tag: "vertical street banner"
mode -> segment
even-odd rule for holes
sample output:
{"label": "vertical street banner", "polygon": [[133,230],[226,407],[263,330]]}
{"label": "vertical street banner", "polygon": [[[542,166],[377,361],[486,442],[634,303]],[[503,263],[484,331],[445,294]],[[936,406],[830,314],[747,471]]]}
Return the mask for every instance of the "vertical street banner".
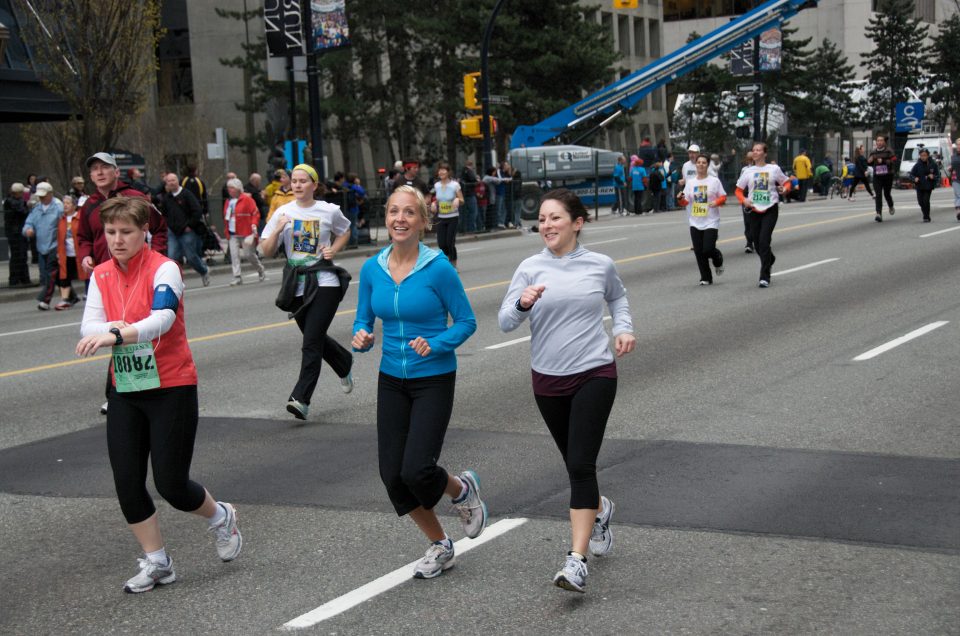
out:
{"label": "vertical street banner", "polygon": [[268,57],[273,58],[284,58],[288,56],[300,56],[304,55],[303,31],[301,25],[301,3],[309,0],[264,0],[264,10],[263,15]]}
{"label": "vertical street banner", "polygon": [[752,38],[743,42],[739,45],[731,50],[730,55],[730,71],[733,76],[746,76],[754,74],[754,62],[753,58],[754,46],[754,39]]}
{"label": "vertical street banner", "polygon": [[345,8],[345,0],[313,0],[311,4],[311,14],[312,20],[311,29],[315,50],[319,53],[344,47],[349,45],[349,31]]}
{"label": "vertical street banner", "polygon": [[782,34],[780,29],[775,27],[763,32],[760,36],[760,47],[759,60],[761,72],[775,72],[781,70],[782,48]]}

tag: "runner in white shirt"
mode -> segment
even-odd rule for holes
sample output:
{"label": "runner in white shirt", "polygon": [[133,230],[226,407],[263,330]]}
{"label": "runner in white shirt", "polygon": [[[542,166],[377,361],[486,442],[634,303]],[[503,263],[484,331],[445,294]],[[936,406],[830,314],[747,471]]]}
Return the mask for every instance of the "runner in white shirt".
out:
{"label": "runner in white shirt", "polygon": [[688,147],[688,156],[689,160],[684,163],[681,169],[681,178],[679,182],[680,187],[684,187],[687,180],[696,177],[696,159],[701,151],[699,145],[693,144]]}
{"label": "runner in white shirt", "polygon": [[687,208],[692,243],[700,273],[699,286],[712,285],[713,279],[710,267],[711,259],[718,276],[723,273],[723,255],[716,247],[720,222],[720,208],[726,203],[726,193],[718,177],[708,175],[709,159],[701,153],[696,160],[696,177],[687,180],[679,202]]}
{"label": "runner in white shirt", "polygon": [[766,164],[767,144],[757,141],[752,147],[754,165],[745,169],[737,182],[736,195],[746,211],[750,238],[761,261],[759,287],[764,288],[769,287],[772,267],[776,259],[771,248],[772,235],[778,218],[780,195],[790,191],[789,179],[776,164]]}

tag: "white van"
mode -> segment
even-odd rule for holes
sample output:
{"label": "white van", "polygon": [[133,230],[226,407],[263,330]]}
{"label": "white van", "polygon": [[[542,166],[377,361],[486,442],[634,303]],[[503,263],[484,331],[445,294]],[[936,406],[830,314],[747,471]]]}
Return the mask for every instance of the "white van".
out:
{"label": "white van", "polygon": [[936,136],[932,135],[924,136],[909,136],[903,149],[899,166],[899,179],[909,181],[910,172],[919,157],[919,153],[922,148],[928,149],[932,156],[937,152],[942,160],[948,164],[953,153],[950,139],[946,136]]}

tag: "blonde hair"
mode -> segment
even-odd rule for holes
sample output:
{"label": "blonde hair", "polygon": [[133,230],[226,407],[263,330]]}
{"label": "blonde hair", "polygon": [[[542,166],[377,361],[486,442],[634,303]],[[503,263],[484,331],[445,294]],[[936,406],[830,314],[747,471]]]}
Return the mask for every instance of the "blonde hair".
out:
{"label": "blonde hair", "polygon": [[414,196],[416,203],[416,208],[419,215],[423,221],[425,230],[429,230],[432,226],[431,219],[427,206],[426,201],[421,191],[415,187],[404,184],[396,187],[393,192],[387,200],[387,209],[389,209],[389,202],[396,194],[408,194]]}
{"label": "blonde hair", "polygon": [[108,223],[127,222],[141,228],[149,223],[150,204],[145,198],[119,196],[107,200],[100,206],[98,211],[101,222],[104,226]]}

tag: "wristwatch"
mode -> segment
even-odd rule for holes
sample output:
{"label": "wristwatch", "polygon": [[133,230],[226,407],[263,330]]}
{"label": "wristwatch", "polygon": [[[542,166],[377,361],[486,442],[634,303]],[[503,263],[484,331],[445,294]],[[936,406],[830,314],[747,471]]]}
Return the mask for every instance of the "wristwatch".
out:
{"label": "wristwatch", "polygon": [[116,340],[114,344],[116,346],[123,345],[123,338],[120,331],[118,327],[114,327],[109,329],[109,333],[113,334],[115,336]]}

